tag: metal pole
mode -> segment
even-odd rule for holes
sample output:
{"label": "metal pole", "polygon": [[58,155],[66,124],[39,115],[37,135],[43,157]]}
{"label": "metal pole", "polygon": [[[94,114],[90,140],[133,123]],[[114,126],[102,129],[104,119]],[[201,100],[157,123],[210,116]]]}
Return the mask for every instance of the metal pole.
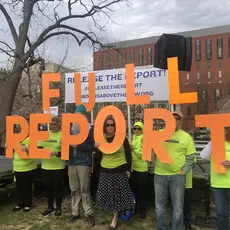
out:
{"label": "metal pole", "polygon": [[174,104],[171,104],[170,106],[170,110],[173,114],[174,110]]}
{"label": "metal pole", "polygon": [[92,108],[91,113],[91,123],[93,126],[94,120],[94,112]]}
{"label": "metal pole", "polygon": [[131,116],[130,109],[130,105],[127,105],[127,109],[128,121],[128,130],[129,140],[131,141],[132,138],[131,133]]}

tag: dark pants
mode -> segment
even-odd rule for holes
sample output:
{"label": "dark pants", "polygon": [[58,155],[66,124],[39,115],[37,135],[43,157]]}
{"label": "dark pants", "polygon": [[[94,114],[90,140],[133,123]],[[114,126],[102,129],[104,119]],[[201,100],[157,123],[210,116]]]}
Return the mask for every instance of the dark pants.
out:
{"label": "dark pants", "polygon": [[22,172],[15,172],[16,182],[17,203],[17,206],[24,207],[31,207],[32,203],[32,186],[35,170],[30,170],[32,171]]}
{"label": "dark pants", "polygon": [[133,171],[131,175],[131,188],[134,194],[136,202],[136,209],[140,214],[141,215],[145,215],[146,213],[146,204],[147,192],[147,188],[148,172],[141,172]]}
{"label": "dark pants", "polygon": [[216,210],[217,216],[217,220],[218,230],[228,230],[230,229],[229,224],[229,203],[230,193],[230,189],[226,188],[212,188],[212,189],[214,196]]}
{"label": "dark pants", "polygon": [[184,224],[186,228],[191,228],[192,222],[192,210],[191,203],[192,189],[185,189],[184,204],[183,212],[184,214]]}
{"label": "dark pants", "polygon": [[96,195],[99,181],[100,173],[100,165],[96,167],[95,166],[93,172],[91,176],[91,180],[90,184],[91,182],[90,187],[91,195],[94,201],[96,200]]}
{"label": "dark pants", "polygon": [[43,168],[43,176],[46,193],[46,195],[48,203],[48,208],[50,209],[54,209],[54,204],[53,206],[54,201],[54,197],[56,201],[56,207],[57,209],[61,209],[62,200],[63,194],[63,183],[64,169],[60,170],[44,170]]}

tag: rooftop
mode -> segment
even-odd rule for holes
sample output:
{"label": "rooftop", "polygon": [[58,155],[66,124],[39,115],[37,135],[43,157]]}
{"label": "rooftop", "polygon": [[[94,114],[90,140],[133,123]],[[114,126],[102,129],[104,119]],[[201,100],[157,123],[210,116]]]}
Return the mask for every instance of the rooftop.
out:
{"label": "rooftop", "polygon": [[[221,26],[213,27],[201,29],[189,31],[179,32],[173,34],[179,35],[182,35],[186,37],[199,37],[208,36],[226,33],[230,32],[230,25],[225,25]],[[130,47],[139,46],[147,44],[153,44],[157,42],[161,35],[157,36],[153,36],[145,38],[136,39],[121,41],[119,42],[109,43],[109,45],[114,46],[118,48],[126,48]],[[107,48],[102,48],[99,50],[105,50],[109,48]]]}

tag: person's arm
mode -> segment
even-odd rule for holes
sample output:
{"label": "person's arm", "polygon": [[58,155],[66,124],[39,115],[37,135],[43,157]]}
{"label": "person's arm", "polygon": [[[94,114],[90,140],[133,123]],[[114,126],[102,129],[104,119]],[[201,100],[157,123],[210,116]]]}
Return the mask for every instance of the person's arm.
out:
{"label": "person's arm", "polygon": [[97,149],[94,154],[95,166],[96,167],[100,165],[102,158],[102,152],[98,149]]}
{"label": "person's arm", "polygon": [[127,138],[125,138],[123,146],[124,146],[125,154],[127,165],[127,171],[130,172],[131,172],[132,161],[132,157],[131,150],[129,142]]}
{"label": "person's arm", "polygon": [[183,173],[186,174],[188,173],[193,166],[194,164],[194,162],[196,151],[195,145],[193,140],[191,136],[189,134],[188,141],[186,151],[186,160],[185,164],[182,168]]}
{"label": "person's arm", "polygon": [[212,146],[211,141],[210,141],[201,152],[200,155],[201,158],[206,160],[210,160],[212,150]]}
{"label": "person's arm", "polygon": [[136,145],[133,151],[134,153],[135,151],[136,156],[141,159],[142,159],[142,144],[143,138],[141,141],[141,144],[137,146]]}

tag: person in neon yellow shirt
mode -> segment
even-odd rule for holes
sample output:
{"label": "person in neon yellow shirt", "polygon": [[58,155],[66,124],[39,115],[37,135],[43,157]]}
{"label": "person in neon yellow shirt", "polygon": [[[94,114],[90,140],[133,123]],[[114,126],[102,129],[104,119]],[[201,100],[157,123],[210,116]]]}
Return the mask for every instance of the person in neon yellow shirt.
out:
{"label": "person in neon yellow shirt", "polygon": [[173,113],[176,123],[176,129],[170,139],[164,142],[164,146],[166,150],[174,162],[171,164],[161,163],[156,154],[155,167],[154,185],[155,191],[155,201],[157,221],[157,230],[168,230],[168,217],[167,213],[168,207],[167,205],[169,192],[170,193],[173,209],[172,230],[182,230],[183,226],[183,217],[184,195],[186,179],[186,174],[189,172],[193,165],[196,149],[192,137],[181,129],[183,122],[183,115],[179,110]]}
{"label": "person in neon yellow shirt", "polygon": [[215,173],[214,168],[213,170],[212,153],[212,145],[211,141],[210,141],[200,154],[200,155],[202,159],[211,160],[210,169],[210,176],[212,192],[213,192],[217,216],[217,221],[218,229],[221,230],[226,230],[230,229],[229,219],[230,217],[229,213],[230,209],[229,210],[230,198],[230,128],[225,128],[225,137],[226,139],[225,144],[226,158],[227,159],[220,163],[227,169],[227,172],[223,174],[221,173]]}
{"label": "person in neon yellow shirt", "polygon": [[142,219],[146,218],[146,204],[147,190],[148,168],[148,162],[144,160],[142,160],[142,152],[143,134],[143,130],[144,126],[142,122],[136,122],[133,127],[134,133],[131,146],[132,148],[132,164],[131,183],[131,187],[135,197],[136,203],[136,211],[140,213],[139,214],[140,218]]}
{"label": "person in neon yellow shirt", "polygon": [[[48,206],[48,208],[41,214],[45,217],[55,214],[55,218],[61,216],[62,212],[61,206],[62,204],[63,190],[63,186],[64,170],[66,165],[66,161],[61,159],[61,139],[62,135],[61,128],[61,117],[53,117],[50,126],[50,141],[40,141],[39,146],[43,148],[50,149],[50,159],[42,159],[42,163],[41,165],[43,176]],[[54,197],[56,201],[56,209],[54,209]]]}
{"label": "person in neon yellow shirt", "polygon": [[[23,209],[23,212],[28,212],[31,210],[32,202],[33,184],[33,180],[35,173],[36,168],[37,170],[37,160],[35,159],[24,159],[20,158],[18,154],[14,151],[13,156],[13,170],[15,175],[16,189],[16,194],[17,198],[16,200],[17,204],[16,205],[13,209],[13,211],[18,211],[22,209]],[[29,142],[29,137],[28,137],[23,141],[21,142],[22,150],[28,153],[27,149]]]}

